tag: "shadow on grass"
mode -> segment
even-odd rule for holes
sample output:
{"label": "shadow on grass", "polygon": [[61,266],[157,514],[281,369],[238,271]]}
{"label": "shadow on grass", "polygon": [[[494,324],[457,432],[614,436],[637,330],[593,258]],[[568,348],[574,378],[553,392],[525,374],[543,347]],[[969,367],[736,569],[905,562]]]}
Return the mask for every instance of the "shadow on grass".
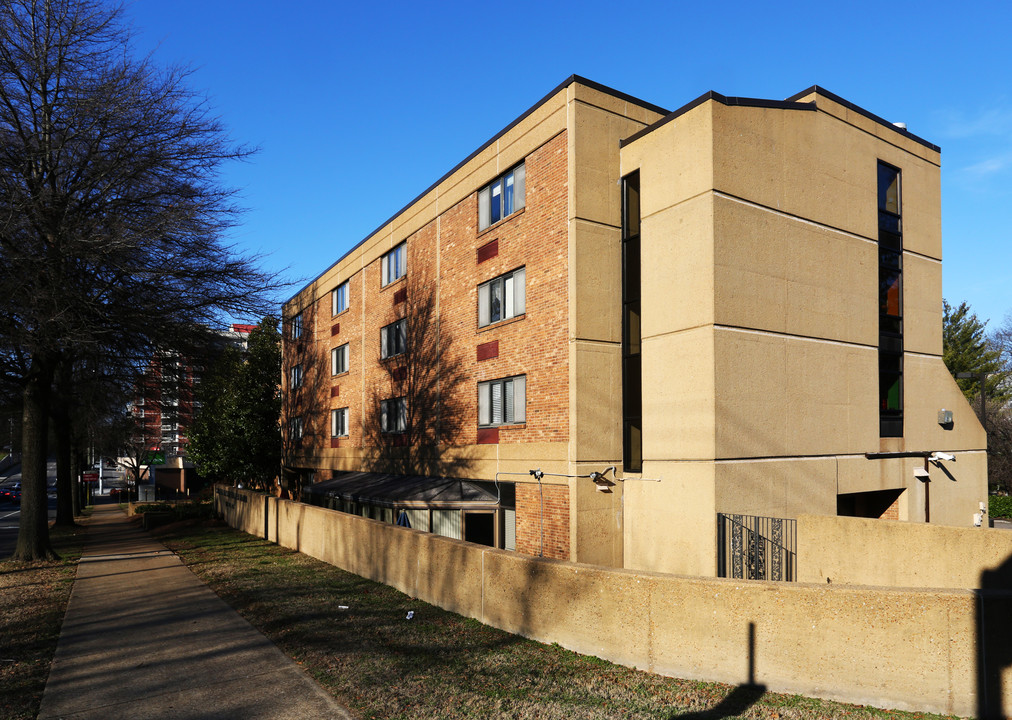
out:
{"label": "shadow on grass", "polygon": [[727,718],[734,718],[742,715],[765,695],[766,689],[764,685],[744,684],[738,686],[716,706],[708,710],[685,713],[676,713],[669,716],[669,720],[723,720]]}

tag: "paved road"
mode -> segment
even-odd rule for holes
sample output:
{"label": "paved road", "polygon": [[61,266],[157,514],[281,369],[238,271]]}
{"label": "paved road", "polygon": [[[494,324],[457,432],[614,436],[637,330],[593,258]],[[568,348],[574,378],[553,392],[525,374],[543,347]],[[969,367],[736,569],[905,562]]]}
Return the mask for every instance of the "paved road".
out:
{"label": "paved road", "polygon": [[[20,520],[20,507],[12,504],[0,502],[0,559],[4,559],[10,556],[14,549],[16,543]],[[47,482],[50,487],[48,503],[49,520],[55,519],[56,513],[55,485],[56,479],[56,462],[49,462],[47,466]],[[0,474],[0,486],[8,486],[21,481],[21,465],[15,465]]]}

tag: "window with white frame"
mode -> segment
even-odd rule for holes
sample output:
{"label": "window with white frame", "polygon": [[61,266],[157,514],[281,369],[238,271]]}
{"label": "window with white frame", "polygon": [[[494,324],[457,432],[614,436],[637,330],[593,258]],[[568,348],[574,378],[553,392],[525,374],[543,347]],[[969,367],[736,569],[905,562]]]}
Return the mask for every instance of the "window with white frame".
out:
{"label": "window with white frame", "polygon": [[395,322],[382,328],[381,331],[381,358],[385,359],[391,357],[404,353],[406,349],[406,319],[403,318]]}
{"label": "window with white frame", "polygon": [[381,401],[381,408],[380,426],[383,433],[405,433],[407,416],[406,411],[406,398],[400,397]]}
{"label": "window with white frame", "polygon": [[332,375],[336,375],[344,373],[349,370],[349,344],[347,343],[331,350],[331,355]]}
{"label": "window with white frame", "polygon": [[297,314],[291,319],[290,326],[290,336],[292,340],[297,340],[301,338],[303,327],[303,319],[301,314]]}
{"label": "window with white frame", "polygon": [[522,163],[498,178],[480,191],[478,196],[479,206],[479,231],[486,229],[500,220],[521,209],[525,206],[525,165]]}
{"label": "window with white frame", "polygon": [[290,385],[291,389],[296,389],[302,385],[303,377],[302,367],[300,363],[296,365],[292,366],[290,373]]}
{"label": "window with white frame", "polygon": [[346,281],[332,291],[332,315],[335,316],[343,312],[348,308],[349,298],[349,282]]}
{"label": "window with white frame", "polygon": [[403,242],[384,255],[381,260],[382,272],[381,286],[385,286],[398,279],[406,274],[406,242]]}
{"label": "window with white frame", "polygon": [[289,436],[290,440],[300,440],[303,436],[303,422],[301,417],[297,417],[289,420]]}
{"label": "window with white frame", "polygon": [[344,437],[348,436],[348,408],[341,408],[331,410],[331,437]]}
{"label": "window with white frame", "polygon": [[489,281],[478,286],[478,305],[479,327],[484,327],[525,313],[525,268],[521,268]]}
{"label": "window with white frame", "polygon": [[479,426],[494,426],[526,422],[526,376],[524,375],[478,383],[478,416]]}

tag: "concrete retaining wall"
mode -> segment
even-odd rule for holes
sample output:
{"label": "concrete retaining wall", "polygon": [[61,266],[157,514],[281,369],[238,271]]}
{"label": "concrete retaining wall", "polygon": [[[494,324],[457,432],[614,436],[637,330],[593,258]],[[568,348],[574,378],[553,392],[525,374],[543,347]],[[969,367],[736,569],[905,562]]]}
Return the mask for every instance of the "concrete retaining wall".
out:
{"label": "concrete retaining wall", "polygon": [[798,517],[798,575],[800,581],[823,584],[827,582],[898,587],[1012,589],[1012,532],[987,528],[954,527],[862,518],[803,515]]}
{"label": "concrete retaining wall", "polygon": [[995,717],[1012,706],[1012,654],[1008,618],[1012,617],[1012,592],[950,589],[902,589],[819,583],[769,583],[679,576],[621,570],[529,557],[410,530],[347,514],[219,486],[214,499],[219,510],[233,527],[297,550],[357,574],[390,585],[410,595],[511,632],[631,666],[671,676],[745,684],[753,671],[755,681],[774,691],[791,692],[883,707],[972,715],[982,712],[984,693]]}

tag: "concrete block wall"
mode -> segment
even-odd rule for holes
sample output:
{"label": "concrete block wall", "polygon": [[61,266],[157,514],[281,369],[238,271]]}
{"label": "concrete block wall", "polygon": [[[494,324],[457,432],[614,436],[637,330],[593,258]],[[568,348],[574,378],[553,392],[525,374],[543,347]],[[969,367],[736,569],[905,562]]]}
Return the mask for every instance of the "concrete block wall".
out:
{"label": "concrete block wall", "polygon": [[231,526],[280,543],[369,579],[386,583],[412,596],[511,632],[659,674],[742,684],[752,677],[772,691],[790,692],[882,707],[970,715],[987,712],[995,717],[1012,708],[1012,658],[1007,641],[1012,593],[998,589],[985,597],[970,589],[887,588],[829,583],[773,583],[679,576],[615,569],[529,557],[423,533],[346,514],[235,489],[218,487],[214,502]]}

